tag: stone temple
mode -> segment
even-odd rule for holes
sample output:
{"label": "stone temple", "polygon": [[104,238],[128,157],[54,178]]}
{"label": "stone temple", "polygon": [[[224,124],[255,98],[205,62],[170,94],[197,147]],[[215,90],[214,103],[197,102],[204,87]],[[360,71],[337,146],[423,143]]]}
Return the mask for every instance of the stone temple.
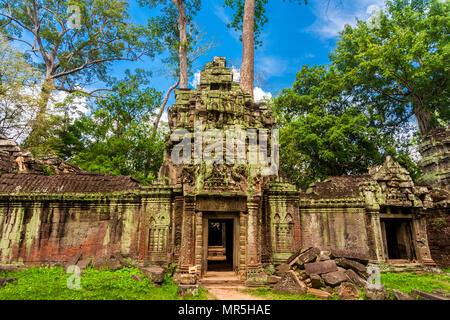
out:
{"label": "stone temple", "polygon": [[[429,154],[425,165],[440,168],[439,179],[419,185],[413,182],[407,171],[389,157],[383,165],[370,169],[367,175],[333,177],[315,183],[306,190],[298,190],[278,168],[274,172],[272,164],[277,161],[277,153],[273,143],[275,136],[270,134],[276,125],[271,113],[265,103],[257,103],[232,80],[232,70],[227,68],[225,58],[216,57],[201,71],[201,80],[196,90],[176,90],[176,104],[169,108],[170,135],[166,143],[165,156],[158,180],[150,186],[144,186],[132,178],[86,172],[55,157],[34,158],[5,137],[0,138],[0,264],[48,264],[68,261],[75,255],[85,258],[117,254],[144,263],[166,267],[174,263],[181,285],[194,285],[209,271],[233,271],[249,284],[264,281],[264,267],[285,263],[299,248],[315,246],[326,249],[339,249],[353,251],[365,256],[373,263],[408,263],[423,266],[439,264],[448,267],[449,239],[448,208],[449,138],[448,131],[440,132],[439,143],[427,142],[423,146]],[[235,138],[212,146],[204,132]],[[267,167],[247,160],[261,157],[261,151],[265,151],[269,159]],[[230,132],[247,132],[243,140],[226,134]],[[221,163],[204,159],[205,151],[212,159],[227,158]],[[255,147],[250,141],[264,141]],[[437,152],[439,156],[436,161],[430,156]],[[183,159],[174,161],[174,154]]]}

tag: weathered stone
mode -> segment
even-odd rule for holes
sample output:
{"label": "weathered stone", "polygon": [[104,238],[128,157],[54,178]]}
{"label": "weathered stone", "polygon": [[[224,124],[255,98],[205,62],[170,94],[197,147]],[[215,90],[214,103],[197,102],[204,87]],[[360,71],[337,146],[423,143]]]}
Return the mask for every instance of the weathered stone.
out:
{"label": "weathered stone", "polygon": [[194,285],[187,285],[179,284],[178,287],[178,295],[181,296],[194,296],[198,295],[199,286],[198,284]]}
{"label": "weathered stone", "polygon": [[325,261],[330,260],[330,258],[331,252],[329,251],[321,251],[319,256],[319,260],[321,261]]}
{"label": "weathered stone", "polygon": [[334,272],[328,273],[321,275],[322,278],[326,284],[331,286],[333,287],[337,286],[343,282],[345,281],[349,281],[349,279],[344,272],[340,271],[336,271]]}
{"label": "weathered stone", "polygon": [[311,282],[311,287],[316,289],[320,289],[320,288],[325,286],[325,284],[321,277],[319,275],[313,274],[310,276]]}
{"label": "weathered stone", "polygon": [[367,281],[361,277],[354,271],[351,269],[349,269],[345,271],[345,272],[349,279],[355,284],[362,287],[365,287],[367,283]]}
{"label": "weathered stone", "polygon": [[336,288],[336,293],[339,297],[340,300],[360,300],[360,291],[358,287],[354,284],[350,282],[342,282],[339,287]]}
{"label": "weathered stone", "polygon": [[409,295],[400,291],[393,289],[391,290],[397,300],[416,300],[413,298]]}
{"label": "weathered stone", "polygon": [[164,269],[158,266],[152,265],[151,266],[143,267],[139,268],[144,275],[150,279],[153,283],[157,283],[160,284],[163,282],[165,274]]}
{"label": "weathered stone", "polygon": [[351,269],[358,273],[359,275],[365,277],[363,278],[367,278],[367,271],[366,267],[362,264],[358,262],[354,261],[344,258],[339,258],[335,260],[335,261],[337,265],[342,267],[346,269]]}
{"label": "weathered stone", "polygon": [[267,277],[267,282],[270,284],[274,284],[278,283],[281,279],[281,277],[276,276],[272,275]]}
{"label": "weathered stone", "polygon": [[295,262],[297,265],[302,267],[305,265],[303,264],[309,263],[315,261],[320,253],[320,249],[313,247],[311,248],[310,248],[298,256]]}
{"label": "weathered stone", "polygon": [[81,250],[80,252],[76,253],[70,257],[68,261],[65,263],[64,268],[66,271],[68,268],[69,267],[77,264],[79,260],[82,255],[82,254]]}
{"label": "weathered stone", "polygon": [[298,276],[299,280],[304,280],[308,278],[308,275],[305,270],[302,270],[298,269],[297,271],[296,269],[297,278]]}
{"label": "weathered stone", "polygon": [[276,269],[277,269],[277,273],[281,276],[282,276],[287,272],[290,270],[290,266],[289,265],[284,263],[284,264],[279,265]]}
{"label": "weathered stone", "polygon": [[6,285],[8,283],[12,283],[18,280],[16,279],[18,278],[12,277],[8,277],[6,278],[0,278],[0,287],[2,287]]}
{"label": "weathered stone", "polygon": [[325,291],[313,288],[309,288],[307,292],[307,293],[318,297],[324,299],[329,299],[333,296],[331,294]]}
{"label": "weathered stone", "polygon": [[344,258],[348,259],[355,260],[365,265],[367,265],[369,261],[369,257],[366,255],[362,253],[357,252],[348,250],[336,249],[332,249],[331,252],[331,257],[336,259],[337,258]]}
{"label": "weathered stone", "polygon": [[438,294],[430,293],[414,289],[411,292],[411,296],[412,296],[420,300],[450,300],[450,298]]}
{"label": "weathered stone", "polygon": [[294,272],[290,270],[290,271],[286,272],[280,281],[274,286],[273,291],[276,292],[284,294],[296,294],[301,295],[306,293],[307,291],[307,287],[305,283],[299,280]]}
{"label": "weathered stone", "polygon": [[139,282],[143,281],[143,278],[137,275],[133,274],[132,277],[133,280],[135,280]]}
{"label": "weathered stone", "polygon": [[388,298],[389,297],[389,293],[385,286],[380,284],[375,285],[373,284],[367,284],[364,289],[366,297],[370,300],[384,300]]}
{"label": "weathered stone", "polygon": [[92,258],[84,258],[86,259],[79,260],[77,264],[76,265],[81,269],[79,270],[83,270],[87,268],[87,266],[91,264],[92,262]]}
{"label": "weathered stone", "polygon": [[303,266],[305,266],[305,270],[308,275],[315,274],[321,274],[333,272],[338,270],[335,261],[331,260],[312,263],[307,263]]}

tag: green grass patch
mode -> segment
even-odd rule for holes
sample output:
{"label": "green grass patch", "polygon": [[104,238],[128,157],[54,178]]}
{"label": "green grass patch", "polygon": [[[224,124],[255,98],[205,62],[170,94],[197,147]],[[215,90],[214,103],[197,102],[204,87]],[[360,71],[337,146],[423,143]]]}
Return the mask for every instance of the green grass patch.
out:
{"label": "green grass patch", "polygon": [[[3,288],[0,288],[0,300],[181,300],[203,300],[207,299],[207,291],[201,288],[198,295],[194,297],[178,297],[178,289],[170,277],[166,277],[165,281],[161,287],[154,286],[142,273],[139,269],[128,267],[113,271],[109,270],[105,270],[99,271],[92,268],[88,268],[81,274],[80,283],[81,287],[79,290],[75,289],[68,289],[67,285],[69,277],[74,276],[73,274],[67,274],[62,267],[42,268],[38,267],[34,267],[23,271],[6,272],[0,273],[0,277],[13,277],[18,278],[18,282],[6,284]],[[141,277],[144,281],[137,281],[132,278],[133,274]]]}
{"label": "green grass patch", "polygon": [[391,273],[390,272],[381,274],[381,283],[385,285],[389,289],[395,289],[405,293],[410,294],[413,289],[428,292],[433,292],[433,289],[450,290],[450,276],[443,274],[417,273],[414,272],[410,273]]}
{"label": "green grass patch", "polygon": [[254,296],[256,296],[264,298],[268,300],[324,300],[320,298],[310,294],[301,295],[287,294],[283,294],[277,293],[271,290],[270,288],[266,287],[261,287],[256,290],[254,289],[250,289],[244,290],[244,292]]}

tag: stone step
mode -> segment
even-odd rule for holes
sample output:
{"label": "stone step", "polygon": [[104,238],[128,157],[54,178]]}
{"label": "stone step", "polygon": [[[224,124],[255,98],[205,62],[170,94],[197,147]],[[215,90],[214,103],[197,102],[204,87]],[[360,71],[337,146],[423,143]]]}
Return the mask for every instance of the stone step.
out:
{"label": "stone step", "polygon": [[205,278],[207,279],[201,279],[200,281],[201,286],[212,285],[218,286],[216,285],[236,286],[245,286],[245,282],[241,280],[237,279],[211,279]]}
{"label": "stone step", "polygon": [[248,288],[242,285],[240,286],[220,285],[203,285],[202,287],[208,290],[209,289],[223,289],[232,290],[230,289],[239,290],[244,290],[248,289]]}

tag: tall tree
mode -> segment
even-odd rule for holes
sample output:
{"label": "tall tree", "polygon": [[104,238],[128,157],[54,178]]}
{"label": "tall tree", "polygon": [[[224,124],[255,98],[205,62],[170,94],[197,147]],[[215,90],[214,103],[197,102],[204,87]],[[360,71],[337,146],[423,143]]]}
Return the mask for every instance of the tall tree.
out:
{"label": "tall tree", "polygon": [[[242,31],[241,41],[243,42],[243,47],[242,62],[240,78],[240,84],[242,88],[253,96],[254,80],[255,80],[254,71],[254,48],[261,44],[257,37],[261,34],[263,26],[268,22],[268,18],[266,15],[266,6],[269,0],[224,0],[224,6],[232,8],[235,11],[233,21],[227,26],[238,31]],[[294,1],[300,4],[304,3],[307,4],[307,0],[289,0],[290,2]]]}
{"label": "tall tree", "polygon": [[158,171],[162,163],[164,141],[161,135],[151,137],[151,124],[149,120],[155,116],[155,112],[161,102],[161,94],[149,86],[148,73],[138,70],[134,75],[127,71],[124,79],[114,81],[111,92],[98,98],[92,114],[83,116],[60,135],[65,147],[61,149],[61,154],[65,159],[70,159],[85,170],[96,172],[108,172],[118,175],[131,175],[144,182],[149,182],[157,177]]}
{"label": "tall tree", "polygon": [[163,46],[168,49],[168,55],[162,60],[168,67],[169,73],[175,77],[175,83],[168,90],[159,111],[154,121],[153,136],[156,134],[161,117],[163,114],[171,92],[179,86],[182,89],[188,89],[188,81],[192,64],[197,59],[212,47],[214,46],[214,41],[203,43],[203,36],[198,29],[193,20],[193,18],[201,8],[201,0],[138,0],[141,5],[160,9],[160,14],[155,17],[151,18],[149,24],[154,32],[161,41]]}
{"label": "tall tree", "polygon": [[394,125],[405,124],[414,114],[417,120],[420,133],[424,135],[437,125],[439,120],[448,124],[450,119],[449,98],[450,53],[449,36],[450,1],[433,0],[395,0],[386,2],[386,11],[381,13],[379,28],[360,20],[356,27],[346,26],[342,33],[336,49],[331,56],[332,62],[340,74],[352,87],[353,98],[384,117]]}
{"label": "tall tree", "polygon": [[[156,48],[153,37],[148,28],[131,24],[128,12],[128,2],[123,0],[104,1],[100,0],[75,0],[71,1],[59,0],[36,0],[8,1],[0,0],[0,31],[10,40],[25,45],[34,56],[34,60],[39,60],[38,65],[44,76],[40,97],[39,108],[27,142],[29,146],[39,144],[42,131],[45,130],[45,121],[48,103],[53,91],[58,90],[73,92],[80,90],[96,79],[103,80],[112,62],[124,60],[134,61],[145,55],[153,56]],[[73,20],[79,20],[74,25]]]}
{"label": "tall tree", "polygon": [[37,100],[34,96],[36,83],[39,81],[39,71],[31,66],[26,60],[21,53],[11,46],[9,42],[0,35],[0,133],[5,135],[15,140],[22,141],[26,135],[29,122],[35,111],[37,104]]}

